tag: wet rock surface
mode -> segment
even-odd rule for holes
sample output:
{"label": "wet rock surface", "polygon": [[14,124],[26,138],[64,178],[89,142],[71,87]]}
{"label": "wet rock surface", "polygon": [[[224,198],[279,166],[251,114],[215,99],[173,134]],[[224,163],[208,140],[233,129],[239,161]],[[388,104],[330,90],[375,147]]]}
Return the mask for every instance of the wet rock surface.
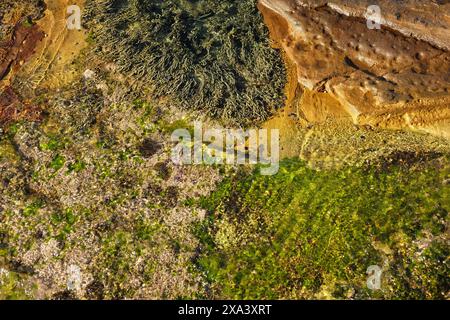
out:
{"label": "wet rock surface", "polygon": [[[26,101],[17,90],[11,86],[17,73],[21,71],[23,65],[30,60],[35,53],[35,48],[45,35],[38,25],[33,23],[33,18],[37,19],[42,16],[43,5],[39,4],[38,1],[31,1],[20,6],[16,3],[9,1],[4,1],[0,6],[0,113],[0,125],[14,121],[26,120],[29,121],[35,121],[40,120],[40,108]],[[28,11],[26,16],[23,10]]]}
{"label": "wet rock surface", "polygon": [[[397,129],[406,128],[423,131],[446,137],[450,136],[450,112],[449,103],[450,75],[449,30],[450,4],[443,2],[429,2],[405,1],[399,2],[379,1],[381,12],[380,29],[368,27],[367,9],[370,4],[366,1],[304,1],[282,0],[260,0],[259,7],[275,41],[284,50],[286,59],[291,71],[290,88],[298,86],[296,90],[288,89],[292,94],[300,96],[305,92],[326,93],[326,99],[334,98],[337,102],[328,114],[333,117],[337,114],[350,116],[354,123]],[[323,108],[318,111],[317,104],[306,105],[299,102],[300,98],[289,97],[288,102],[293,103],[300,117],[305,113],[323,112]],[[305,120],[318,120],[313,116]]]}
{"label": "wet rock surface", "polygon": [[[251,173],[254,167],[222,166],[177,166],[172,161],[171,133],[177,129],[192,129],[193,120],[202,120],[208,129],[224,125],[207,117],[205,111],[180,111],[168,97],[156,97],[149,92],[137,89],[136,78],[118,64],[117,47],[109,45],[112,56],[106,60],[92,35],[97,32],[110,32],[110,16],[90,29],[69,31],[65,26],[68,5],[78,5],[86,11],[85,0],[1,0],[0,11],[0,93],[0,299],[203,299],[260,298],[428,299],[449,298],[447,280],[449,189],[449,144],[446,138],[404,130],[387,130],[375,127],[420,129],[444,136],[448,118],[448,46],[445,34],[447,1],[419,3],[416,7],[406,7],[409,1],[380,1],[385,19],[382,30],[368,30],[364,16],[367,2],[261,0],[259,6],[278,46],[283,48],[288,69],[287,107],[262,124],[266,129],[280,129],[280,175],[267,179]],[[386,288],[381,292],[368,292],[365,287],[367,263],[386,264]],[[281,56],[276,64],[269,62],[267,75],[250,68],[258,82],[248,82],[254,92],[268,94],[258,80],[275,75],[281,93],[286,81]],[[212,4],[215,12],[204,14],[187,10],[200,18],[193,24],[202,25],[220,11],[215,0],[191,1],[173,0],[181,6]],[[259,40],[270,48],[265,26],[254,6],[255,0],[247,0],[245,19],[257,19],[263,31]],[[92,0],[88,3],[133,3],[137,10],[144,0]],[[254,57],[249,55],[247,61],[260,64],[265,54],[260,52]],[[128,30],[138,36],[143,29],[132,24]],[[222,5],[232,7],[242,2],[228,0]],[[211,28],[219,38],[229,33]],[[231,10],[220,22],[237,15]],[[158,33],[153,45],[164,44]],[[256,42],[251,39],[247,48],[254,50]],[[183,19],[183,26],[192,26],[190,19]],[[143,57],[131,66],[142,67]],[[210,43],[212,51],[221,48],[218,44]],[[169,52],[178,46],[165,43]],[[243,29],[238,22],[232,34]],[[167,69],[154,75],[166,77]],[[282,96],[275,109],[283,105]]]}

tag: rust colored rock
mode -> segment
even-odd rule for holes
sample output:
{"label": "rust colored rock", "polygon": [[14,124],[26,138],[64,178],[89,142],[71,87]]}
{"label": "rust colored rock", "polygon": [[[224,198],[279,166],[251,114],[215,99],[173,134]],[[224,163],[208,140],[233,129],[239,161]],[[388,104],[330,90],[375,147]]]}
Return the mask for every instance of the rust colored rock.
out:
{"label": "rust colored rock", "polygon": [[[325,93],[341,103],[336,108],[350,116],[355,123],[398,129],[408,128],[450,137],[450,52],[450,3],[444,2],[403,1],[399,3],[391,1],[378,1],[381,12],[381,29],[369,28],[366,16],[369,1],[343,1],[259,0],[259,7],[271,32],[272,39],[284,50],[288,66],[295,75],[290,77],[290,81],[294,79],[303,90]],[[303,104],[295,107],[310,115],[307,120],[324,117],[313,117],[317,103],[309,106]],[[291,96],[287,103],[303,100]],[[335,110],[330,113],[330,117],[340,113]],[[296,87],[291,82],[289,88]],[[294,91],[288,88],[288,94]],[[303,91],[295,90],[296,94]]]}
{"label": "rust colored rock", "polygon": [[41,109],[28,103],[24,103],[9,84],[10,80],[14,78],[14,75],[21,69],[22,65],[30,59],[39,41],[43,40],[44,34],[37,25],[26,25],[22,23],[18,23],[14,28],[12,37],[10,40],[0,44],[0,124],[6,124],[11,122],[23,120],[30,121],[38,121],[41,117]]}
{"label": "rust colored rock", "polygon": [[37,121],[41,120],[41,116],[42,110],[37,106],[22,102],[18,96],[11,87],[7,87],[0,93],[0,125],[7,124],[11,122],[19,121],[23,120],[30,121]]}
{"label": "rust colored rock", "polygon": [[13,74],[19,70],[22,64],[26,62],[33,54],[37,43],[44,38],[44,34],[40,29],[38,25],[32,25],[30,26],[19,23],[15,28],[13,34],[12,39],[0,45],[0,80],[2,80],[11,73]]}

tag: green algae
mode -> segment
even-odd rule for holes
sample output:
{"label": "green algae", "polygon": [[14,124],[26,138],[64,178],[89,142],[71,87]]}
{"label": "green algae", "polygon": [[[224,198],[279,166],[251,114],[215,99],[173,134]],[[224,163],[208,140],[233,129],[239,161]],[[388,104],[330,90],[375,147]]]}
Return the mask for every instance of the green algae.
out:
{"label": "green algae", "polygon": [[[209,197],[203,199],[202,204],[211,214],[208,220],[196,227],[196,232],[203,245],[203,253],[197,263],[211,284],[214,298],[250,299],[339,298],[443,299],[449,290],[447,278],[449,271],[448,261],[449,251],[445,235],[450,207],[450,186],[445,182],[450,173],[448,158],[444,158],[439,166],[431,165],[419,168],[403,168],[393,165],[388,168],[371,167],[363,169],[350,168],[332,171],[314,171],[298,160],[287,160],[282,163],[280,173],[272,177],[262,176],[256,173],[235,176],[227,180]],[[380,290],[372,291],[366,287],[367,267],[377,265],[383,268],[382,285]]]}

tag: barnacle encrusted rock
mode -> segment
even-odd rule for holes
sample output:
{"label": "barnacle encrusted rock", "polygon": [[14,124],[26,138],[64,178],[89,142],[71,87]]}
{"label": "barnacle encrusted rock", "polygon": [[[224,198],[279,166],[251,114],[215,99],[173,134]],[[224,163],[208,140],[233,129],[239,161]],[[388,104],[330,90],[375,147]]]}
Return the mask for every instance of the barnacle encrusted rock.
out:
{"label": "barnacle encrusted rock", "polygon": [[[329,116],[350,116],[355,123],[398,129],[408,128],[450,137],[450,4],[446,1],[404,1],[400,2],[378,1],[381,12],[381,29],[369,28],[366,20],[369,1],[329,1],[259,0],[259,7],[271,32],[272,37],[284,51],[290,70],[290,78],[288,103],[294,104],[298,114],[309,121],[320,121]],[[319,103],[307,103],[295,95],[326,92],[325,99],[334,99],[336,103],[327,103],[331,110],[318,107]]]}

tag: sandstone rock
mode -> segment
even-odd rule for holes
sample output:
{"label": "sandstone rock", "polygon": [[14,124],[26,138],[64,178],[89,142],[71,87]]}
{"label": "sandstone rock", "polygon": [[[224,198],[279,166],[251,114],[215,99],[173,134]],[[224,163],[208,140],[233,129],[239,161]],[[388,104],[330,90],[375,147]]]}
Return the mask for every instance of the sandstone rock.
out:
{"label": "sandstone rock", "polygon": [[329,2],[325,1],[259,0],[259,7],[271,32],[272,38],[284,51],[289,70],[288,104],[293,104],[301,116],[307,114],[306,121],[325,119],[324,108],[317,108],[318,103],[304,104],[307,100],[297,97],[305,92],[325,93],[326,100],[334,99],[340,103],[333,103],[328,113],[329,117],[349,115],[355,123],[397,129],[407,128],[450,137],[450,4],[446,1],[378,1],[381,11],[381,29],[370,29],[365,16],[370,1],[359,1],[341,0]]}

